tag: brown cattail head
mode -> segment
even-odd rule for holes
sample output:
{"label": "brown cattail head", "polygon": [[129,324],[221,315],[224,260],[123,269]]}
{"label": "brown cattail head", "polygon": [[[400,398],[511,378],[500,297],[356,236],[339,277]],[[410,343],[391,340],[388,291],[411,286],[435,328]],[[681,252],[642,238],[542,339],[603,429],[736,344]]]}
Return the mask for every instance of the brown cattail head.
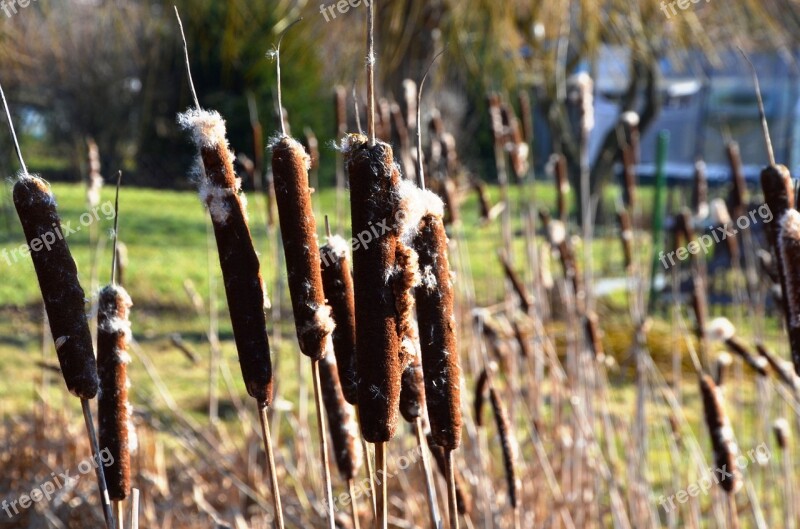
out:
{"label": "brown cattail head", "polygon": [[352,406],[357,404],[357,388],[356,355],[355,306],[349,254],[349,243],[339,236],[330,236],[325,245],[320,248],[322,278],[324,293],[331,310],[331,315],[335,324],[332,335],[333,347],[344,397]]}
{"label": "brown cattail head", "polygon": [[344,400],[340,385],[335,356],[327,353],[319,363],[321,391],[330,429],[334,455],[342,479],[346,481],[354,479],[361,465],[362,456],[361,445],[357,441],[359,435],[353,407]]}
{"label": "brown cattail head", "polygon": [[45,181],[38,177],[25,174],[20,176],[13,189],[13,200],[20,219],[37,276],[62,372],[69,392],[83,399],[94,399],[98,389],[97,366],[84,306],[85,295],[78,279],[77,268],[62,232],[60,219],[57,212],[55,199]]}
{"label": "brown cattail head", "polygon": [[520,491],[520,484],[517,474],[517,461],[518,449],[517,442],[512,430],[508,415],[498,393],[495,388],[490,386],[489,391],[490,399],[499,436],[501,441],[504,465],[507,482],[509,490],[509,499],[511,505],[515,510],[518,506]]}
{"label": "brown cattail head", "polygon": [[405,351],[400,347],[403,336],[398,327],[398,318],[395,294],[395,270],[400,242],[397,230],[383,228],[392,223],[399,200],[398,193],[401,177],[394,161],[391,147],[381,141],[371,147],[366,136],[352,133],[343,139],[342,146],[350,181],[352,232],[356,238],[361,237],[353,255],[356,326],[356,349],[358,382],[358,402],[363,436],[369,443],[388,442],[396,431],[402,373],[406,365]]}
{"label": "brown cattail head", "polygon": [[309,160],[310,161],[309,170],[317,170],[319,166],[320,153],[319,148],[319,143],[315,134],[309,127],[304,130],[304,136],[302,145],[304,149],[308,154]]}
{"label": "brown cattail head", "polygon": [[507,257],[504,253],[500,253],[499,256],[506,278],[511,284],[520,301],[520,308],[524,313],[529,314],[531,309],[531,298],[528,293],[523,281],[513,268]]}
{"label": "brown cattail head", "polygon": [[459,350],[456,339],[456,324],[454,314],[454,295],[448,256],[448,240],[443,222],[441,201],[430,192],[421,192],[416,201],[426,205],[426,213],[419,224],[413,244],[418,256],[421,284],[416,290],[416,299],[428,413],[433,437],[438,445],[448,450],[454,450],[459,446],[461,437],[460,376]]}
{"label": "brown cattail head", "polygon": [[209,210],[215,234],[234,336],[243,376],[248,393],[262,406],[271,404],[273,389],[273,379],[264,308],[266,297],[258,259],[252,242],[245,209],[244,197],[240,193],[240,182],[236,177],[232,164],[233,156],[228,147],[224,121],[217,112],[198,109],[193,109],[179,115],[178,122],[185,129],[191,132],[193,140],[199,150],[202,163],[198,176],[200,196]]}
{"label": "brown cattail head", "polygon": [[798,386],[798,377],[793,371],[790,363],[780,359],[776,356],[762,343],[757,343],[756,347],[760,355],[764,358],[781,381],[793,390],[796,390]]}
{"label": "brown cattail head", "polygon": [[129,315],[132,303],[128,294],[122,287],[110,285],[100,290],[98,302],[97,358],[100,387],[98,398],[99,445],[112,456],[113,462],[105,468],[105,473],[110,499],[117,501],[125,500],[130,492],[131,485],[130,470],[130,454],[135,449],[136,439],[131,422],[131,409],[128,399],[128,391],[127,364],[131,361],[127,351],[131,333]]}
{"label": "brown cattail head", "polygon": [[406,421],[410,423],[415,422],[417,418],[423,416],[425,405],[425,392],[421,356],[418,351],[412,357],[410,362],[403,372],[399,405],[401,414]]}
{"label": "brown cattail head", "polygon": [[[695,237],[693,226],[693,221],[691,212],[688,208],[684,208],[675,217],[674,234],[675,249],[687,245],[696,238]],[[696,254],[690,254],[693,256]]]}
{"label": "brown cattail head", "polygon": [[405,122],[409,130],[415,130],[417,126],[416,118],[417,110],[417,87],[416,82],[410,79],[405,79],[402,84],[403,92],[403,96],[401,100],[403,110],[405,118]]}
{"label": "brown cattail head", "polygon": [[276,198],[288,276],[288,283],[292,301],[295,324],[301,352],[313,360],[318,360],[324,356],[334,327],[330,307],[326,305],[321,274],[321,261],[317,238],[317,232],[308,180],[309,158],[298,141],[283,135],[272,144],[272,164]]}
{"label": "brown cattail head", "polygon": [[605,357],[602,339],[602,332],[599,326],[599,319],[597,313],[593,311],[586,312],[585,325],[586,334],[589,345],[594,356],[599,361],[603,361]]}
{"label": "brown cattail head", "polygon": [[702,340],[705,335],[707,316],[708,310],[707,299],[704,280],[702,276],[698,274],[692,274],[692,305],[695,318],[695,332],[698,339]]}
{"label": "brown cattail head", "polygon": [[482,370],[476,382],[475,391],[475,397],[473,407],[476,425],[480,427],[483,425],[482,411],[488,391],[488,389],[490,382],[490,368],[488,367]]}
{"label": "brown cattail head", "polygon": [[565,223],[568,213],[568,196],[570,189],[568,174],[567,161],[565,156],[560,154],[553,154],[550,161],[553,165],[555,179],[557,202],[557,207],[558,219]]}
{"label": "brown cattail head", "polygon": [[334,90],[334,102],[336,121],[336,138],[346,134],[347,126],[347,112],[346,108],[347,104],[347,95],[346,90],[342,85],[337,85]]}
{"label": "brown cattail head", "polygon": [[800,268],[797,264],[800,260],[800,213],[793,209],[788,209],[780,219],[780,228],[777,251],[780,268],[783,272],[785,286],[784,290],[787,312],[788,328],[792,358],[796,372],[800,375]]}
{"label": "brown cattail head", "polygon": [[[795,200],[792,182],[792,178],[788,169],[784,165],[766,166],[761,172],[760,179],[766,205],[772,214],[774,219],[780,220],[788,209],[793,209]],[[767,223],[765,228],[771,248],[778,254],[777,243],[777,239],[780,226],[773,223]]]}
{"label": "brown cattail head", "polygon": [[706,165],[704,161],[698,160],[695,164],[695,168],[693,180],[692,209],[693,213],[700,218],[705,218],[708,214],[708,182],[706,172]]}
{"label": "brown cattail head", "polygon": [[716,473],[721,474],[719,478],[719,484],[726,492],[731,493],[738,489],[741,483],[736,462],[738,448],[733,438],[733,431],[724,409],[721,393],[711,377],[703,374],[699,379],[700,390],[703,402],[705,419],[711,438]]}
{"label": "brown cattail head", "polygon": [[732,173],[732,187],[729,201],[730,205],[730,210],[737,216],[742,213],[742,208],[746,207],[747,193],[747,189],[739,147],[737,142],[732,141],[727,144],[726,149]]}
{"label": "brown cattail head", "polygon": [[719,386],[724,385],[729,378],[730,370],[733,360],[730,354],[726,352],[722,352],[716,359],[715,364],[715,383]]}
{"label": "brown cattail head", "polygon": [[790,429],[788,421],[782,417],[773,422],[773,430],[775,437],[776,443],[782,451],[786,449],[788,445],[790,436]]}
{"label": "brown cattail head", "polygon": [[[470,514],[473,509],[473,501],[469,492],[469,488],[458,469],[454,469],[454,476],[457,508],[460,515],[464,516]],[[446,477],[446,467],[445,460],[446,456],[445,449],[436,445],[430,432],[427,437],[427,443],[431,453],[441,474]]]}
{"label": "brown cattail head", "polygon": [[532,353],[530,345],[528,341],[528,334],[523,329],[519,321],[515,320],[511,322],[514,334],[514,337],[517,342],[521,356],[524,358],[532,358]]}
{"label": "brown cattail head", "polygon": [[634,235],[632,222],[627,209],[621,208],[617,211],[617,215],[620,231],[620,239],[622,244],[624,260],[626,270],[630,269],[633,263],[633,237]]}
{"label": "brown cattail head", "polygon": [[480,209],[480,219],[485,223],[493,220],[492,213],[493,209],[488,191],[485,184],[482,180],[476,178],[472,180],[472,187],[476,192]]}

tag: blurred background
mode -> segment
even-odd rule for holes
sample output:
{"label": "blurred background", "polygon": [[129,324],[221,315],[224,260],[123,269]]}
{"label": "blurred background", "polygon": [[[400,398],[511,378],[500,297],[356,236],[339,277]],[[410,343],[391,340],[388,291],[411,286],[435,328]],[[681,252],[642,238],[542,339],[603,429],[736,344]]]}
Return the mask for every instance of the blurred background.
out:
{"label": "blurred background", "polygon": [[[642,163],[652,162],[654,129],[672,129],[671,175],[689,177],[694,159],[702,156],[710,165],[709,178],[715,178],[714,163],[723,163],[725,139],[738,139],[749,177],[766,158],[759,131],[754,94],[746,65],[734,46],[741,46],[753,56],[762,78],[765,100],[779,160],[794,167],[800,162],[800,136],[795,129],[798,95],[797,36],[800,8],[795,0],[761,0],[684,2],[631,1],[454,1],[392,0],[379,3],[377,15],[379,96],[402,103],[402,80],[419,79],[436,51],[447,50],[429,80],[425,109],[439,108],[447,129],[453,133],[466,166],[485,180],[496,179],[486,94],[496,91],[515,103],[521,91],[530,97],[534,128],[533,167],[542,170],[550,153],[562,150],[573,162],[577,152],[565,109],[567,76],[586,71],[594,80],[596,124],[589,138],[594,180],[600,186],[609,179],[617,149],[614,126],[623,110],[640,112],[644,134]],[[104,173],[124,169],[128,184],[153,187],[187,187],[186,169],[193,151],[175,124],[175,115],[190,104],[180,41],[171,1],[37,0],[15,12],[0,12],[0,80],[22,125],[23,145],[31,166],[53,180],[77,181],[88,176],[87,144],[96,141]],[[285,40],[283,48],[284,105],[296,134],[311,129],[322,146],[320,179],[323,184],[335,181],[331,142],[335,138],[333,87],[340,84],[347,90],[350,128],[356,127],[350,90],[354,87],[363,106],[364,4],[338,11],[334,2],[223,0],[176,1],[183,15],[195,83],[203,106],[219,110],[227,121],[232,148],[255,160],[276,127],[276,64],[266,56],[288,24],[300,17],[304,19]],[[0,170],[10,176],[15,168],[11,149],[0,153]],[[256,121],[264,132],[257,146],[252,131]],[[8,141],[3,128],[0,141]]]}

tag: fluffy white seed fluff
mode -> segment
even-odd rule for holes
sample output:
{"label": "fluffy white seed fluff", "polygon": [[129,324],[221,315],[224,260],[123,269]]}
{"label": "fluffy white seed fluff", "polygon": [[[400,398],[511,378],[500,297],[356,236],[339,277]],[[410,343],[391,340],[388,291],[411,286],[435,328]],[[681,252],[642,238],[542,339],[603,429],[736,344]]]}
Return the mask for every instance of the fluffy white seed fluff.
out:
{"label": "fluffy white seed fluff", "polygon": [[327,240],[324,250],[328,256],[336,261],[349,257],[350,250],[350,246],[349,242],[339,235],[331,235]]}
{"label": "fluffy white seed fluff", "polygon": [[444,206],[442,200],[434,193],[428,190],[422,190],[409,180],[402,180],[398,189],[398,194],[400,201],[397,212],[395,213],[396,229],[402,243],[409,246],[413,239],[417,235],[420,223],[423,217],[430,215],[440,218],[444,216]]}
{"label": "fluffy white seed fluff", "polygon": [[711,321],[708,325],[707,330],[707,334],[710,339],[720,341],[727,341],[735,335],[735,327],[729,319],[723,317],[719,317]]}
{"label": "fluffy white seed fluff", "polygon": [[301,336],[311,332],[315,333],[319,332],[326,336],[325,351],[332,349],[332,342],[331,335],[335,327],[335,324],[331,315],[331,308],[327,305],[318,306],[314,311],[314,316],[311,322],[304,324],[299,331]]}
{"label": "fluffy white seed fluff", "polygon": [[731,222],[731,218],[724,200],[718,198],[712,200],[709,205],[711,219],[716,224],[728,224]]}
{"label": "fluffy white seed fluff", "polygon": [[640,122],[640,118],[637,112],[631,111],[627,111],[622,113],[620,117],[620,121],[624,124],[630,127],[637,127]]}
{"label": "fluffy white seed fluff", "polygon": [[718,355],[717,360],[718,364],[722,366],[728,367],[728,366],[732,365],[733,360],[731,355],[727,352],[723,352]]}
{"label": "fluffy white seed fluff", "polygon": [[177,122],[180,126],[191,133],[193,141],[198,147],[213,148],[219,145],[227,146],[225,122],[218,112],[201,109],[190,109],[185,112],[178,114]]}
{"label": "fluffy white seed fluff", "polygon": [[306,170],[308,172],[311,168],[311,159],[302,144],[298,141],[290,136],[279,133],[270,138],[267,145],[270,150],[274,149],[275,146],[283,141],[286,141],[292,149],[301,153]]}
{"label": "fluffy white seed fluff", "polygon": [[548,229],[549,233],[549,238],[552,245],[558,245],[565,241],[567,235],[565,226],[563,222],[559,220],[550,220]]}

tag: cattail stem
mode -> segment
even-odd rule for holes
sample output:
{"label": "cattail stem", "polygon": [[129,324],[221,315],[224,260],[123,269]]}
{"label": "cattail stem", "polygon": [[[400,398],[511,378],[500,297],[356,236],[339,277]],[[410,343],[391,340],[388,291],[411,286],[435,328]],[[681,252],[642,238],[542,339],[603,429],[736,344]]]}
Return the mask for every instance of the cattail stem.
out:
{"label": "cattail stem", "polygon": [[140,493],[139,489],[134,488],[132,489],[131,510],[131,524],[129,529],[139,529],[139,507]]}
{"label": "cattail stem", "polygon": [[359,431],[361,438],[365,462],[370,484],[370,494],[373,516],[377,518],[377,502],[376,497],[375,474],[373,460],[370,453],[368,444],[361,431],[361,420],[359,408],[356,405],[355,409],[357,422],[359,426]]}
{"label": "cattail stem", "polygon": [[727,503],[729,514],[730,525],[731,529],[740,529],[740,524],[738,514],[738,510],[734,493],[728,493],[727,496]]}
{"label": "cattail stem", "polygon": [[448,505],[450,529],[458,529],[459,525],[457,499],[455,480],[455,474],[453,464],[453,450],[445,450],[445,475],[447,482]]}
{"label": "cattail stem", "polygon": [[368,52],[367,59],[367,94],[368,102],[367,121],[368,119],[367,128],[370,147],[374,147],[376,143],[375,122],[375,99],[374,76],[375,65],[374,38],[374,4],[376,0],[368,3],[367,16],[367,48]]}
{"label": "cattail stem", "polygon": [[380,489],[377,493],[377,506],[376,529],[388,529],[388,509],[387,486],[387,471],[386,442],[377,442],[375,445],[375,460],[376,474],[380,474],[380,478],[379,485]]}
{"label": "cattail stem", "polygon": [[315,399],[317,411],[317,420],[320,439],[320,444],[321,460],[326,497],[326,508],[328,516],[330,529],[336,529],[332,489],[329,463],[327,434],[323,414],[323,409],[322,394],[320,386],[320,375],[319,360],[312,360],[312,371],[314,386]]}
{"label": "cattail stem", "polygon": [[265,451],[266,455],[272,490],[274,513],[274,517],[277,529],[284,529],[284,524],[280,493],[272,443],[267,414],[267,406],[259,404],[259,414]]}
{"label": "cattail stem", "polygon": [[89,401],[88,399],[81,399],[82,410],[91,446],[92,455],[97,463],[96,468],[96,476],[101,495],[101,501],[103,508],[105,522],[108,529],[115,529],[115,524],[114,517],[106,483],[103,465],[100,461],[100,450]]}
{"label": "cattail stem", "polygon": [[441,524],[440,516],[438,510],[438,504],[431,465],[421,416],[415,419],[415,427],[418,445],[422,455],[422,461],[426,482],[426,490],[430,515],[431,519],[432,529],[439,529]]}
{"label": "cattail stem", "polygon": [[354,479],[348,479],[348,493],[350,498],[351,506],[351,513],[352,529],[360,529],[360,522],[358,510],[356,503],[356,496],[355,483]]}
{"label": "cattail stem", "polygon": [[118,529],[124,529],[125,526],[124,521],[124,508],[122,502],[115,500],[113,503],[113,508],[115,515],[117,525]]}

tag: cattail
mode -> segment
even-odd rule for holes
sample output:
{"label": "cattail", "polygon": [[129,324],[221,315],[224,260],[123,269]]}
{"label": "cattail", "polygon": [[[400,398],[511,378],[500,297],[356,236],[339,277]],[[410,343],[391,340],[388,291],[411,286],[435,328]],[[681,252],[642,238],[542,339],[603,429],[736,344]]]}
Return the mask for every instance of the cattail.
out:
{"label": "cattail", "polygon": [[283,135],[272,146],[272,167],[281,231],[288,274],[288,284],[292,301],[295,325],[301,352],[313,360],[318,360],[324,356],[334,327],[330,307],[326,305],[321,276],[320,254],[308,180],[310,161],[301,144],[288,136]]}
{"label": "cattail", "polygon": [[716,358],[715,365],[715,382],[718,386],[722,386],[729,378],[730,370],[733,360],[730,354],[723,352]]}
{"label": "cattail", "polygon": [[585,318],[585,327],[587,339],[595,359],[602,361],[605,357],[604,349],[602,339],[602,332],[599,328],[599,320],[597,314],[593,311],[587,311]]}
{"label": "cattail", "polygon": [[710,324],[707,335],[714,340],[722,341],[731,352],[738,356],[751,368],[761,376],[767,376],[767,361],[763,358],[754,356],[748,349],[744,343],[735,336],[735,327],[727,318],[722,317],[714,319]]}
{"label": "cattail", "polygon": [[265,301],[265,288],[261,277],[259,261],[252,242],[239,181],[236,177],[232,164],[233,156],[228,147],[224,121],[217,112],[196,108],[179,115],[178,122],[185,129],[191,132],[193,140],[199,150],[202,166],[199,172],[198,181],[201,199],[209,210],[215,234],[234,336],[243,377],[249,395],[256,399],[261,407],[268,406],[272,401],[273,380],[264,309]]}
{"label": "cattail", "polygon": [[179,350],[192,364],[197,364],[200,362],[200,358],[190,345],[184,341],[181,335],[177,333],[173,333],[170,337],[170,340],[173,346]]}
{"label": "cattail", "polygon": [[789,439],[790,435],[790,431],[789,424],[787,420],[783,418],[776,419],[773,424],[773,430],[775,438],[777,444],[781,450],[785,450],[788,446]]}
{"label": "cattail", "polygon": [[736,464],[736,459],[738,452],[738,448],[733,438],[733,432],[729,421],[724,409],[721,392],[709,375],[702,375],[699,379],[700,390],[702,398],[706,423],[710,434],[715,464],[715,469],[722,471],[719,482],[721,487],[728,493],[734,492],[740,485],[739,474]]}
{"label": "cattail", "polygon": [[113,461],[105,471],[110,500],[121,501],[127,498],[131,488],[130,465],[130,456],[136,445],[136,439],[131,420],[131,409],[128,399],[128,391],[127,364],[131,361],[127,351],[131,333],[129,315],[130,308],[132,304],[130,296],[122,287],[110,285],[100,290],[98,302],[97,358],[100,389],[98,397],[99,444],[111,454]]}
{"label": "cattail", "polygon": [[[788,169],[782,165],[770,165],[761,170],[760,179],[766,205],[775,219],[781,220],[787,210],[794,208],[795,199],[792,178]],[[771,222],[766,224],[765,228],[770,246],[777,255],[778,253],[778,236],[780,227]]]}
{"label": "cattail", "polygon": [[793,209],[788,209],[780,220],[780,230],[778,238],[778,260],[784,275],[784,290],[787,312],[788,328],[792,358],[796,372],[800,375],[800,269],[797,265],[800,260],[800,213]]}
{"label": "cattail", "polygon": [[459,350],[456,341],[456,325],[453,310],[454,295],[447,250],[448,242],[442,218],[442,205],[440,200],[430,192],[423,191],[416,200],[425,205],[426,213],[422,218],[413,244],[418,256],[419,269],[421,273],[421,284],[416,290],[416,299],[428,413],[433,437],[438,445],[450,452],[460,445],[461,430]]}
{"label": "cattail", "polygon": [[[469,515],[472,511],[473,507],[473,501],[469,492],[469,488],[462,476],[460,472],[455,472],[454,475],[458,513],[463,516]],[[446,476],[446,467],[445,460],[446,458],[445,449],[435,444],[435,442],[430,433],[427,437],[427,443],[431,453],[434,457],[437,467],[442,475]]]}
{"label": "cattail", "polygon": [[451,177],[444,180],[442,186],[441,193],[445,206],[445,215],[444,220],[446,225],[450,225],[457,224],[460,219],[460,214],[459,195],[457,186],[455,182]]}
{"label": "cattail", "polygon": [[692,306],[695,317],[695,333],[699,340],[703,340],[705,336],[706,324],[708,309],[704,278],[698,274],[692,274]]}
{"label": "cattail", "polygon": [[322,397],[327,415],[333,447],[334,457],[341,476],[344,481],[354,479],[361,465],[362,456],[360,444],[356,441],[359,435],[353,407],[344,400],[339,380],[335,356],[327,353],[320,362],[320,382]]}
{"label": "cattail", "polygon": [[514,290],[519,298],[522,311],[527,314],[530,313],[531,305],[531,299],[522,280],[511,265],[506,255],[500,252],[499,257],[506,277],[511,284]]}
{"label": "cattail", "polygon": [[518,93],[518,100],[520,111],[523,135],[525,143],[528,145],[532,144],[534,132],[533,129],[533,122],[532,118],[533,114],[531,104],[530,96],[527,90],[520,90]]}
{"label": "cattail", "polygon": [[570,190],[566,157],[561,154],[553,154],[551,158],[551,163],[553,167],[555,179],[557,202],[557,211],[559,220],[566,222],[568,211],[568,194]]}
{"label": "cattail", "polygon": [[334,90],[334,105],[336,120],[336,136],[338,137],[346,134],[347,126],[347,114],[346,105],[347,97],[346,90],[342,85],[337,85]]}
{"label": "cattail", "polygon": [[682,431],[680,423],[676,415],[670,413],[669,418],[670,427],[673,438],[675,442],[680,447],[682,443]]}
{"label": "cattail", "polygon": [[402,83],[403,95],[401,99],[402,108],[405,118],[405,122],[409,130],[415,130],[418,125],[416,121],[417,111],[417,85],[415,81],[410,79],[405,79]]}
{"label": "cattail", "polygon": [[88,163],[89,169],[86,193],[88,205],[92,208],[97,207],[100,203],[100,194],[103,184],[103,178],[100,172],[101,166],[99,150],[97,144],[92,137],[87,139],[88,153]]}
{"label": "cattail", "polygon": [[626,207],[631,210],[635,207],[636,199],[636,163],[634,150],[629,144],[623,147],[621,152],[622,156],[623,171],[624,187],[623,200]]}
{"label": "cattail", "polygon": [[423,375],[423,371],[420,354],[414,354],[410,362],[402,374],[399,407],[401,414],[406,421],[413,424],[417,419],[423,415],[423,411],[425,407],[425,392]]}
{"label": "cattail", "polygon": [[491,204],[491,200],[489,196],[488,190],[485,184],[482,180],[476,178],[472,180],[472,187],[476,192],[480,209],[480,219],[485,223],[492,220],[497,217],[492,215],[493,208]]}
{"label": "cattail", "polygon": [[638,113],[634,111],[626,111],[621,114],[620,118],[620,122],[622,126],[625,137],[625,145],[629,148],[633,155],[633,163],[638,164],[640,160],[640,117]]}
{"label": "cattail", "polygon": [[13,200],[20,219],[40,286],[60,366],[69,392],[82,399],[86,400],[94,398],[98,390],[97,366],[84,306],[85,296],[77,276],[77,269],[62,231],[55,200],[46,182],[40,178],[26,174],[19,176],[13,190]]}
{"label": "cattail", "polygon": [[695,168],[693,180],[692,210],[698,218],[703,218],[707,217],[709,211],[708,206],[708,183],[706,173],[706,165],[704,161],[698,160],[695,164]]}
{"label": "cattail", "polygon": [[473,408],[476,426],[483,426],[482,411],[488,391],[489,383],[489,368],[484,368],[481,372],[477,380],[475,388],[475,396]]}
{"label": "cattail", "polygon": [[757,343],[756,347],[760,355],[764,358],[781,381],[794,391],[798,386],[798,378],[789,366],[787,369],[787,364],[791,367],[791,363],[785,362],[777,357],[771,352],[767,348],[763,343]]}
{"label": "cattail", "polygon": [[623,249],[624,262],[626,270],[632,266],[633,262],[633,227],[630,216],[627,209],[619,208],[617,212],[617,217],[620,230],[620,238]]}
{"label": "cattail", "polygon": [[304,131],[304,136],[302,146],[308,155],[310,164],[309,169],[310,171],[317,170],[319,166],[320,153],[319,148],[319,144],[316,136],[310,128],[306,128]]}
{"label": "cattail", "polygon": [[732,188],[729,201],[730,205],[730,210],[737,216],[741,215],[746,205],[746,199],[747,189],[739,147],[737,142],[731,140],[726,147],[726,151],[732,171]]}
{"label": "cattail", "polygon": [[400,173],[394,162],[391,147],[381,141],[370,147],[367,136],[351,134],[343,140],[342,145],[350,180],[352,233],[371,239],[353,254],[356,325],[356,361],[358,377],[358,402],[363,436],[370,443],[381,443],[390,440],[395,434],[402,373],[406,365],[405,351],[401,346],[402,335],[398,330],[395,294],[397,255],[400,244],[398,232],[393,229],[385,230],[377,224],[391,222],[397,208]]}
{"label": "cattail", "polygon": [[525,333],[521,327],[520,323],[516,320],[512,322],[512,327],[514,332],[514,336],[520,350],[520,353],[523,358],[528,358],[532,357],[532,352]]}
{"label": "cattail", "polygon": [[688,208],[683,208],[682,211],[675,216],[673,230],[674,238],[675,249],[687,245],[696,238],[695,237],[691,212]]}
{"label": "cattail", "polygon": [[344,397],[347,402],[353,405],[357,404],[357,390],[356,353],[355,308],[352,276],[351,275],[348,243],[341,236],[330,236],[325,245],[320,248],[321,262],[321,271],[324,293],[331,310],[331,315],[335,324],[332,335],[333,347]]}
{"label": "cattail", "polygon": [[518,505],[520,490],[520,484],[517,474],[517,461],[518,448],[517,443],[512,431],[510,422],[505,408],[496,389],[490,386],[489,391],[490,400],[495,418],[496,425],[501,442],[504,466],[509,493],[509,500],[512,507],[516,509]]}

